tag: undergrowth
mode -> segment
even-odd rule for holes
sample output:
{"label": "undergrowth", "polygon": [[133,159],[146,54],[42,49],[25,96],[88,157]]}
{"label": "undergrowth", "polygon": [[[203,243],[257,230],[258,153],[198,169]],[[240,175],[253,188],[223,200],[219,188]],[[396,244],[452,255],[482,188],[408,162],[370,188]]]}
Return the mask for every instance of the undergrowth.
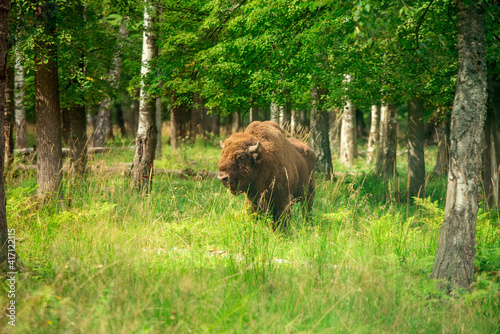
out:
{"label": "undergrowth", "polygon": [[[382,182],[368,170],[330,179],[318,176],[316,196],[310,221],[302,219],[298,205],[293,208],[293,218],[284,231],[272,232],[269,219],[252,217],[244,208],[244,198],[231,196],[215,179],[181,179],[165,175],[156,175],[151,193],[147,195],[137,194],[126,176],[108,175],[103,176],[89,175],[83,180],[64,179],[61,202],[43,206],[36,200],[36,177],[28,174],[9,178],[7,188],[7,208],[9,227],[16,230],[17,248],[23,268],[17,279],[17,323],[9,332],[26,333],[234,333],[348,333],[397,332],[494,333],[500,330],[500,228],[497,212],[480,212],[477,223],[477,249],[475,283],[471,291],[452,298],[442,293],[435,282],[428,279],[432,267],[444,211],[445,180],[433,176],[427,183],[427,197],[407,206],[404,174],[386,183]],[[166,149],[156,165],[162,168],[186,168],[216,170],[220,151],[214,139],[211,143],[186,144],[175,154]],[[95,158],[108,164],[130,161],[134,152],[124,143],[104,156]],[[6,284],[0,296],[1,305],[8,305]],[[0,321],[5,331],[7,320],[3,313]]]}

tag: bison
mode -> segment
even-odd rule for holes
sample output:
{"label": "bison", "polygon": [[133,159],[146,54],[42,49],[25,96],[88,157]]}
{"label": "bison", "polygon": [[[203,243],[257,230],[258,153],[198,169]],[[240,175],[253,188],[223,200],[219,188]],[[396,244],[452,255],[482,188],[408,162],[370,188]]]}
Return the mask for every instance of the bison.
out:
{"label": "bison", "polygon": [[234,196],[245,192],[247,204],[253,212],[268,211],[272,213],[275,225],[282,222],[282,218],[288,218],[291,213],[290,209],[292,204],[301,201],[303,214],[306,215],[311,209],[315,193],[314,173],[315,155],[313,151],[306,143],[294,138],[286,138],[284,133],[277,123],[269,121],[261,122],[256,120],[248,126],[245,131],[232,134],[225,142],[220,142],[223,149],[219,163],[219,172],[218,177],[222,184],[230,190]]}

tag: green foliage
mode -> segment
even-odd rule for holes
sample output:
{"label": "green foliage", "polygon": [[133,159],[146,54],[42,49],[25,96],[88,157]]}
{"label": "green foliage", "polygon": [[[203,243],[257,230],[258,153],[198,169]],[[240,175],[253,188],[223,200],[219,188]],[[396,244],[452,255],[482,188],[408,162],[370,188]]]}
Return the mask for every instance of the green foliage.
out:
{"label": "green foliage", "polygon": [[[33,175],[9,179],[7,190],[9,227],[16,230],[16,249],[25,267],[18,277],[18,316],[14,332],[52,333],[69,332],[240,332],[457,332],[465,328],[470,332],[496,332],[500,313],[497,253],[500,248],[499,221],[497,213],[479,213],[477,227],[477,271],[472,292],[450,298],[442,294],[434,281],[427,279],[433,263],[444,206],[440,181],[428,184],[428,193],[438,198],[415,199],[415,207],[409,208],[397,198],[398,186],[382,182],[370,174],[360,173],[337,180],[317,179],[317,190],[311,221],[303,221],[298,205],[293,207],[293,219],[285,231],[272,232],[268,218],[250,216],[244,208],[244,198],[230,195],[216,179],[182,179],[156,174],[151,194],[138,195],[127,177],[108,175],[64,182],[61,203],[40,206],[36,198],[36,181]],[[214,141],[186,144],[175,154],[167,150],[156,167],[216,170],[220,151]],[[90,164],[111,164],[131,160],[133,155],[128,142],[115,140],[113,151]],[[0,293],[0,302],[7,302],[7,293]]]}

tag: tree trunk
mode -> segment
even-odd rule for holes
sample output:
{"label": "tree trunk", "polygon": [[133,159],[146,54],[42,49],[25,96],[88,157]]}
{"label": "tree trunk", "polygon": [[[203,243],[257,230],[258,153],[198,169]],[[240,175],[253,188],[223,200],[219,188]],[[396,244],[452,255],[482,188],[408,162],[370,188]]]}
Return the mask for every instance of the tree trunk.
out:
{"label": "tree trunk", "polygon": [[155,98],[155,122],[157,131],[157,135],[155,153],[155,158],[160,158],[162,155],[162,106],[162,102],[160,97]]}
{"label": "tree trunk", "polygon": [[151,70],[149,64],[155,59],[157,50],[156,43],[156,37],[154,24],[156,13],[156,9],[149,0],[146,0],[144,4],[144,25],[141,74],[142,81],[140,95],[139,122],[136,139],[136,150],[132,170],[135,186],[138,191],[150,191],[152,184],[152,173],[154,165],[157,135],[155,112],[155,100],[149,94],[144,79],[148,75]]}
{"label": "tree trunk", "polygon": [[[7,71],[7,57],[8,49],[10,1],[4,0],[0,0],[0,128],[4,128],[4,119],[6,108],[6,99],[5,95]],[[0,159],[0,241],[0,272],[13,272],[16,270],[14,266],[8,263],[9,260],[15,261],[15,254],[8,252],[8,248],[9,232],[7,224],[6,205],[6,197],[4,185],[4,163],[3,159]],[[5,146],[0,144],[0,156],[5,156]],[[0,142],[5,141],[3,131],[0,131]],[[8,257],[11,253],[14,257]]]}
{"label": "tree trunk", "polygon": [[357,155],[357,137],[356,114],[356,109],[353,103],[348,100],[344,108],[342,120],[340,146],[340,156],[339,158],[340,162],[347,166],[352,166]]}
{"label": "tree trunk", "polygon": [[6,168],[8,168],[12,162],[13,158],[14,144],[13,135],[15,106],[14,101],[14,96],[15,82],[14,78],[15,72],[13,65],[7,65],[7,74],[5,92],[6,105],[5,110],[4,128],[5,148],[5,156]]}
{"label": "tree trunk", "polygon": [[117,104],[116,106],[117,124],[120,130],[120,133],[122,137],[126,137],[127,134],[125,126],[125,121],[124,116],[123,109],[121,104]]}
{"label": "tree trunk", "polygon": [[[49,1],[40,5],[36,12],[36,18],[38,25],[42,27],[46,34],[45,38],[38,40],[35,49],[35,103],[36,125],[37,159],[37,167],[38,197],[44,197],[58,193],[61,180],[62,158],[61,128],[60,115],[58,83],[57,50],[56,39],[55,34],[56,14],[55,2]],[[54,43],[48,43],[47,38],[51,39]]]}
{"label": "tree trunk", "polygon": [[291,112],[290,127],[290,132],[292,136],[295,136],[297,133],[299,125],[298,124],[298,115],[297,110],[293,109]]}
{"label": "tree trunk", "polygon": [[232,132],[233,114],[228,114],[227,116],[226,114],[226,119],[225,130],[226,136],[229,137],[232,133]]}
{"label": "tree trunk", "polygon": [[280,115],[279,119],[280,123],[279,123],[282,128],[284,129],[290,126],[291,113],[291,109],[290,106],[291,106],[290,102],[287,101],[284,106],[282,106],[278,109],[280,109]]}
{"label": "tree trunk", "polygon": [[241,125],[241,119],[240,114],[237,110],[236,112],[234,112],[232,119],[232,124],[231,129],[232,133],[234,133],[239,132]]}
{"label": "tree trunk", "polygon": [[259,120],[259,110],[256,106],[250,108],[250,123],[254,122]]}
{"label": "tree trunk", "polygon": [[391,178],[397,175],[396,166],[397,142],[397,109],[395,105],[390,105],[382,104],[381,110],[379,144],[379,151],[377,156],[376,173],[377,175],[381,175],[383,179]]}
{"label": "tree trunk", "polygon": [[476,226],[480,185],[481,157],[484,142],[483,135],[483,129],[486,111],[486,89],[487,83],[485,27],[485,4],[481,1],[469,2],[467,6],[464,0],[459,0],[457,6],[458,47],[459,61],[456,91],[452,114],[450,138],[450,160],[444,221],[441,227],[439,242],[431,278],[444,280],[447,284],[446,289],[455,286],[468,289],[473,281]]}
{"label": "tree trunk", "polygon": [[311,91],[311,102],[312,106],[311,113],[311,132],[310,137],[311,147],[315,153],[316,157],[316,163],[315,165],[316,171],[330,175],[333,169],[330,149],[328,129],[328,113],[324,108],[321,97],[325,95],[326,92],[320,90],[314,85]]}
{"label": "tree trunk", "polygon": [[135,137],[137,133],[138,122],[139,110],[139,106],[140,90],[138,90],[130,105],[131,106],[125,110],[128,111],[124,114],[126,127],[127,132],[129,136]]}
{"label": "tree trunk", "polygon": [[356,116],[357,136],[357,138],[366,138],[367,136],[367,128],[366,124],[364,120],[363,112],[360,110],[356,108],[356,112],[355,110]]}
{"label": "tree trunk", "polygon": [[275,122],[278,123],[279,123],[279,107],[273,100],[270,105],[270,120]]}
{"label": "tree trunk", "polygon": [[371,121],[370,130],[367,149],[367,164],[371,164],[373,161],[375,155],[375,151],[378,144],[379,138],[380,116],[380,107],[377,105],[372,105],[371,110]]}
{"label": "tree trunk", "polygon": [[179,134],[178,135],[179,130],[178,123],[179,123],[178,118],[180,118],[179,112],[179,108],[175,105],[176,100],[175,93],[171,98],[171,103],[170,124],[170,128],[171,132],[170,137],[170,143],[172,151],[173,151],[177,150],[178,146],[177,142]]}
{"label": "tree trunk", "polygon": [[500,104],[500,81],[493,78],[493,74],[490,74],[488,81],[488,96],[487,113],[485,125],[485,148],[483,154],[483,183],[485,195],[485,203],[487,204],[488,208],[499,207],[500,194],[499,193],[499,178],[500,152],[500,135],[498,125],[498,119]]}
{"label": "tree trunk", "polygon": [[[113,103],[113,99],[109,96],[100,102],[99,109],[97,116],[95,133],[93,139],[93,147],[103,147],[105,139],[110,139],[114,138],[111,119],[111,111]],[[128,31],[126,24],[127,19],[123,18],[120,24],[117,40],[117,49],[114,56],[112,68],[109,74],[109,80],[112,90],[114,91],[118,90],[121,73],[122,65],[121,53],[123,47],[120,45],[128,38]]]}
{"label": "tree trunk", "polygon": [[190,138],[193,142],[195,140],[197,136],[201,133],[202,123],[202,110],[201,99],[198,93],[194,93],[193,96],[193,103],[191,111],[191,123]]}
{"label": "tree trunk", "polygon": [[216,113],[211,116],[212,122],[212,130],[214,135],[216,136],[220,136],[220,115]]}
{"label": "tree trunk", "polygon": [[28,147],[26,129],[26,111],[24,107],[24,101],[25,93],[24,82],[25,82],[24,78],[25,74],[24,69],[18,58],[15,64],[15,112],[16,134],[16,149],[24,149]]}
{"label": "tree trunk", "polygon": [[425,171],[424,148],[424,123],[423,119],[424,115],[424,104],[422,99],[418,97],[408,100],[408,181],[407,188],[408,203],[411,203],[413,197],[425,198]]}
{"label": "tree trunk", "polygon": [[85,172],[87,160],[87,142],[86,119],[85,106],[80,106],[74,105],[69,112],[70,120],[70,133],[69,138],[70,158],[71,170],[78,176],[82,176]]}
{"label": "tree trunk", "polygon": [[436,135],[438,142],[438,154],[435,166],[432,172],[438,175],[444,175],[448,172],[449,158],[449,150],[450,144],[449,140],[450,136],[449,129],[450,131],[450,114],[446,114],[444,119],[435,127],[436,131]]}
{"label": "tree trunk", "polygon": [[304,129],[306,132],[309,131],[310,124],[309,126],[306,122],[306,111],[303,109],[301,109],[299,115],[299,123],[302,129]]}

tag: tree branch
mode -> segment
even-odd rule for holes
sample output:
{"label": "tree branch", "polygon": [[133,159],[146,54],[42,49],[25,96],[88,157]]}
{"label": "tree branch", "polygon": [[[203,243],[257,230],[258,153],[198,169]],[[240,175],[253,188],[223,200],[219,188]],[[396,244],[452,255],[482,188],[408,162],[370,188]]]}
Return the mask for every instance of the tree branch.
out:
{"label": "tree branch", "polygon": [[420,27],[422,24],[428,11],[432,4],[433,4],[434,0],[431,0],[429,4],[422,15],[419,19],[417,23],[416,30],[415,29],[416,41],[417,46],[418,48],[419,36],[419,31]]}

